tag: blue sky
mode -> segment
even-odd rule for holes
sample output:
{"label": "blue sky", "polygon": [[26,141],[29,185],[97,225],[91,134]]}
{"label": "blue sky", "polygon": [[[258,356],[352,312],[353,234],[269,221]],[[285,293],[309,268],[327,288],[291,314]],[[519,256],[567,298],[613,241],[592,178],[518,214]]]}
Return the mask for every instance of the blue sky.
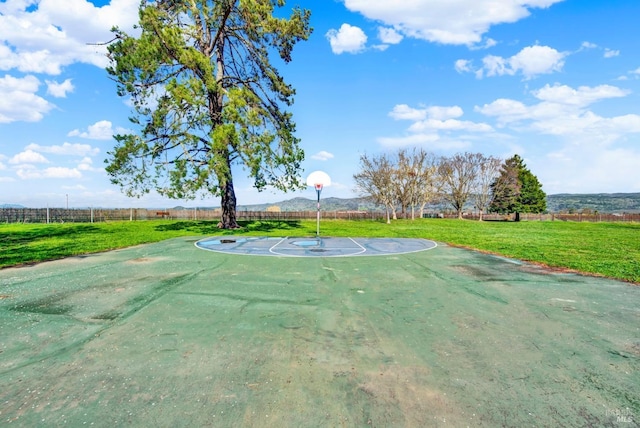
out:
{"label": "blue sky", "polygon": [[[468,151],[505,158],[518,153],[549,194],[562,193],[640,192],[640,48],[637,25],[640,3],[636,0],[502,0],[495,9],[495,0],[289,0],[286,6],[299,5],[312,11],[312,39],[295,46],[292,63],[281,67],[282,76],[298,90],[292,110],[306,156],[303,177],[315,170],[327,171],[334,183],[323,191],[323,196],[355,197],[352,175],[358,171],[360,155],[394,151],[403,147],[421,147],[442,156]],[[0,0],[0,203],[20,204],[29,207],[105,207],[217,206],[219,200],[170,201],[153,194],[139,200],[125,197],[104,172],[104,158],[114,144],[112,134],[128,129],[129,106],[115,94],[115,85],[106,77],[104,48],[90,44],[110,40],[110,27],[130,28],[136,21],[138,0],[87,1],[83,0]],[[295,193],[257,192],[239,170],[236,174],[238,205],[278,201],[297,196],[315,198],[313,189]]]}

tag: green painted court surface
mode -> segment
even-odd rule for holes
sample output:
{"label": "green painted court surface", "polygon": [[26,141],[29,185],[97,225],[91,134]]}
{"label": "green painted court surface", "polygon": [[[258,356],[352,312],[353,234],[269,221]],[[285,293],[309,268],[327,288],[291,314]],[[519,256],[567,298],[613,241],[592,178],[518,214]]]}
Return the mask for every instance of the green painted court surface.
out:
{"label": "green painted court surface", "polygon": [[202,237],[177,239],[139,247],[0,271],[0,426],[221,426],[228,427],[371,426],[515,426],[637,426],[640,419],[640,288],[620,282],[546,270],[531,265],[443,245],[427,251],[364,257],[263,257],[204,251],[194,245]]}

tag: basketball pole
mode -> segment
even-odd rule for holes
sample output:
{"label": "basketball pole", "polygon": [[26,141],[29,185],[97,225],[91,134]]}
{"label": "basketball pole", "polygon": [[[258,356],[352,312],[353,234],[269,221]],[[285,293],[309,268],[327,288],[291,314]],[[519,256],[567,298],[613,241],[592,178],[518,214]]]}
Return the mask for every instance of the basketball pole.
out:
{"label": "basketball pole", "polygon": [[319,238],[320,232],[320,195],[323,187],[322,184],[316,184],[315,187],[317,194],[317,230],[316,237]]}
{"label": "basketball pole", "polygon": [[317,221],[316,236],[319,240],[320,232],[320,198],[323,187],[331,185],[331,179],[325,172],[321,171],[314,171],[307,177],[306,182],[307,186],[314,187],[317,193]]}

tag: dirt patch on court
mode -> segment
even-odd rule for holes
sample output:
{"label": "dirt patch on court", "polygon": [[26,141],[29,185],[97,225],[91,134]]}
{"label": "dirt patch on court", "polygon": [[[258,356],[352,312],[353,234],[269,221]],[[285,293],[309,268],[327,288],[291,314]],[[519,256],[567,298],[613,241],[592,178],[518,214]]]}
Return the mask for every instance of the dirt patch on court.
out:
{"label": "dirt patch on court", "polygon": [[126,262],[126,263],[131,264],[138,264],[157,263],[167,259],[163,257],[138,257],[140,258],[133,259]]}
{"label": "dirt patch on court", "polygon": [[[399,410],[399,415],[393,415],[395,421],[399,417],[404,416],[403,426],[412,427],[421,427],[434,425],[435,421],[445,423],[447,415],[455,414],[453,405],[444,393],[429,387],[429,381],[428,370],[424,367],[383,366],[380,370],[366,373],[364,382],[358,385],[359,391],[367,395],[369,400],[373,402],[373,407]],[[450,417],[448,422],[453,422]]]}

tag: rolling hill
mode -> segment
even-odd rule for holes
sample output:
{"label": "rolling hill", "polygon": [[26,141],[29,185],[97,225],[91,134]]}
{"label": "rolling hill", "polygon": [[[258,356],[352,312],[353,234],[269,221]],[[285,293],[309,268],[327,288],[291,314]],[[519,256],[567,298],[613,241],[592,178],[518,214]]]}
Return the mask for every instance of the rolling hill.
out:
{"label": "rolling hill", "polygon": [[[587,211],[603,213],[631,213],[640,212],[640,193],[615,193],[613,194],[556,194],[547,196],[547,208],[549,212],[582,212]],[[365,198],[342,199],[338,198],[327,198],[321,200],[322,211],[359,211],[382,210],[385,208],[375,204]],[[298,197],[288,200],[268,204],[250,205],[242,205],[238,207],[239,210],[254,211],[264,211],[272,207],[277,207],[282,211],[310,211],[316,209],[317,200]]]}

